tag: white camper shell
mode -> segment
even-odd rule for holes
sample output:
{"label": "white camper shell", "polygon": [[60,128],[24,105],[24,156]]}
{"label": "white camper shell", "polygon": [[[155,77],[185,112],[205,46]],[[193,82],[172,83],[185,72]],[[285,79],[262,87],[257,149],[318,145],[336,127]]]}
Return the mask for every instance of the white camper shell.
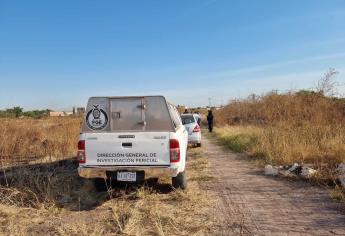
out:
{"label": "white camper shell", "polygon": [[137,182],[148,178],[171,177],[174,187],[186,188],[186,182],[185,171],[188,134],[182,123],[176,107],[166,101],[163,96],[145,96],[143,97],[91,97],[88,102],[87,107],[78,145],[78,156],[80,164],[78,170],[80,176],[86,178],[94,178],[96,181],[96,186],[108,179],[119,181]]}

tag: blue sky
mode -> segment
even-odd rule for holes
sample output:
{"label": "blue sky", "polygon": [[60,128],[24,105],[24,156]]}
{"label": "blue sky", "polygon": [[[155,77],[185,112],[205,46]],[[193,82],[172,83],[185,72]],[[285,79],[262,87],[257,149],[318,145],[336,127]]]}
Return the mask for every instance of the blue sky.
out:
{"label": "blue sky", "polygon": [[[337,79],[339,83],[345,83],[345,0],[306,0],[302,1],[294,0],[249,0],[245,1],[215,0],[191,0],[169,1],[165,0],[143,1],[64,1],[28,1],[0,0],[0,109],[20,105],[26,109],[45,108],[60,110],[70,110],[72,106],[84,106],[89,96],[164,94],[175,104],[186,104],[190,106],[207,105],[209,96],[214,104],[224,103],[230,99],[247,96],[252,93],[262,94],[273,89],[284,91],[291,89],[310,88],[316,85],[319,78],[331,67],[339,72]],[[338,91],[345,94],[345,89],[341,86]]]}

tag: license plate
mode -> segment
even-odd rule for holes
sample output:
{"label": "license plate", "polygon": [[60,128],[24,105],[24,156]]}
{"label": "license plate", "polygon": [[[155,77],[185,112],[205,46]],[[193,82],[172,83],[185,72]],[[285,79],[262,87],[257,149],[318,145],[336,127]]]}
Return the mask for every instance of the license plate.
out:
{"label": "license plate", "polygon": [[122,181],[135,182],[136,180],[136,172],[117,172],[117,179],[118,181]]}

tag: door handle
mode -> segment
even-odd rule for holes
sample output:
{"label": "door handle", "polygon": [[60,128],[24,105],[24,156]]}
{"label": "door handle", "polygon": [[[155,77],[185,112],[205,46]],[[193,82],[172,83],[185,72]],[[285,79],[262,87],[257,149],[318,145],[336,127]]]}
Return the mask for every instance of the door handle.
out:
{"label": "door handle", "polygon": [[147,122],[146,124],[146,121],[141,121],[137,123],[140,125],[146,126]]}
{"label": "door handle", "polygon": [[122,143],[122,147],[127,148],[132,148],[132,143]]}

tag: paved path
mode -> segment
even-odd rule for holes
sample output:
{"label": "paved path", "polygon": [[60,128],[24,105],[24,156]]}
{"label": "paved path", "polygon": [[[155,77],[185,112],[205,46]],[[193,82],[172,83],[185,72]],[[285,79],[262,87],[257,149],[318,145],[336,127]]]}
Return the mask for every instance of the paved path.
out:
{"label": "paved path", "polygon": [[218,221],[214,235],[345,235],[345,218],[343,205],[331,199],[329,195],[329,190],[318,187],[314,187],[307,183],[300,181],[290,181],[280,178],[263,176],[263,171],[257,168],[247,161],[243,160],[240,155],[228,152],[204,138],[203,145],[204,153],[209,160],[210,164],[210,168],[216,177],[215,181],[207,182],[203,185],[203,189],[213,192],[219,199],[214,213]]}

